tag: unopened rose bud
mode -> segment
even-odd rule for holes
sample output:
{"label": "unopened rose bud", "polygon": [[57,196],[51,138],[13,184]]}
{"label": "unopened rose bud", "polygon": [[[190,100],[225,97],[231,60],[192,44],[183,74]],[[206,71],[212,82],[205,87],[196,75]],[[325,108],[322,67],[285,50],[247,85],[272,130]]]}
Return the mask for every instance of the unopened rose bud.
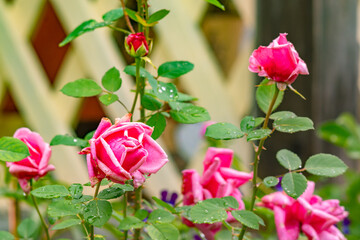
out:
{"label": "unopened rose bud", "polygon": [[128,35],[125,39],[125,46],[126,50],[130,56],[135,57],[141,57],[146,56],[149,52],[149,47],[143,32],[138,32],[140,33],[136,33]]}

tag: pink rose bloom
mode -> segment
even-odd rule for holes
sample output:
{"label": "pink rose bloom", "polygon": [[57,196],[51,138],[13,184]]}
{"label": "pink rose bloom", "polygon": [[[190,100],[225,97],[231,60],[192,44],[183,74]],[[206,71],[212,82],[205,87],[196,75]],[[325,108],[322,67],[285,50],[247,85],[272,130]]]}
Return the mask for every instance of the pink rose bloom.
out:
{"label": "pink rose bloom", "polygon": [[283,33],[271,43],[267,47],[261,46],[258,49],[254,50],[249,60],[249,66],[248,68],[251,72],[258,73],[258,75],[262,77],[266,77],[276,82],[288,84],[292,84],[295,80],[299,74],[305,75],[309,74],[306,63],[300,58],[292,43],[287,41],[286,34],[287,33]]}
{"label": "pink rose bloom", "polygon": [[277,192],[264,196],[258,205],[266,207],[274,211],[276,228],[280,240],[297,240],[301,229],[310,240],[346,240],[344,236],[334,225],[344,219],[349,214],[339,204],[339,200],[327,200],[323,201],[319,196],[313,194],[315,184],[309,180],[307,190],[296,200],[290,197],[283,192]]}
{"label": "pink rose bloom", "polygon": [[141,32],[137,33],[129,34],[125,39],[125,47],[130,56],[135,57],[139,57],[146,56],[149,52],[149,47],[143,32]]}
{"label": "pink rose bloom", "polygon": [[[182,192],[183,196],[183,205],[193,205],[199,201],[211,198],[219,198],[227,196],[233,196],[239,203],[239,209],[244,209],[244,204],[242,200],[242,196],[238,188],[252,179],[252,173],[241,172],[230,168],[233,157],[233,151],[229,149],[209,147],[203,163],[204,167],[203,175],[201,176],[193,169],[187,169],[182,172],[183,176]],[[217,231],[221,229],[221,223],[207,224],[195,224],[186,219],[183,219],[185,224],[191,227],[195,226],[196,227],[203,232],[207,240],[212,240]],[[235,221],[231,214],[228,214],[227,222]]]}
{"label": "pink rose bloom", "polygon": [[27,195],[31,191],[28,181],[33,178],[37,180],[47,174],[47,172],[54,170],[56,168],[52,165],[48,165],[51,154],[51,149],[48,143],[45,143],[42,138],[38,133],[30,131],[28,128],[20,128],[15,132],[13,137],[19,139],[25,143],[29,149],[30,155],[26,158],[20,161],[16,162],[7,162],[6,164],[9,168],[9,172],[18,179],[20,186]]}
{"label": "pink rose bloom", "polygon": [[123,183],[128,180],[133,179],[133,183],[136,188],[143,184],[145,180],[144,174],[148,176],[160,170],[168,161],[167,155],[164,151],[151,136],[153,128],[143,123],[135,122],[130,122],[131,113],[120,119],[116,119],[114,126],[109,119],[103,117],[93,137],[89,141],[90,147],[84,148],[79,154],[87,154],[87,164],[90,181],[92,186],[96,185],[100,181],[105,178],[117,183]]}

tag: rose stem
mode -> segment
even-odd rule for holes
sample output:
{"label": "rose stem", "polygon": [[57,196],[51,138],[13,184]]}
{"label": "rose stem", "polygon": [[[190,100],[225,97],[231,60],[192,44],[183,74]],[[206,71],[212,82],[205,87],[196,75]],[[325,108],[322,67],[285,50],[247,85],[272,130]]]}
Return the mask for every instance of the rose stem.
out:
{"label": "rose stem", "polygon": [[[17,227],[19,222],[20,216],[20,211],[19,200],[16,198],[12,198],[14,199],[10,199],[9,214],[9,218],[8,216],[9,222],[9,231],[14,235],[16,239],[18,239],[17,232]],[[17,190],[17,182],[11,180],[10,185],[15,190]]]}
{"label": "rose stem", "polygon": [[125,5],[124,0],[120,0],[123,10],[125,20],[128,27],[131,32],[131,33],[135,33],[135,31],[132,25],[131,24],[128,14],[127,14]]}
{"label": "rose stem", "polygon": [[140,80],[140,69],[141,59],[137,57],[135,58],[136,66],[136,92],[135,96],[131,110],[131,122],[133,119],[133,115],[135,108],[137,100],[140,90],[140,85],[141,87]]}
{"label": "rose stem", "polygon": [[[38,205],[35,198],[31,193],[31,191],[29,194],[33,202],[35,208],[40,218],[42,224],[45,231],[47,240],[50,240],[49,229],[48,231],[48,226],[45,221],[39,210]],[[30,181],[30,190],[32,190],[32,178]]]}
{"label": "rose stem", "polygon": [[[127,216],[127,194],[125,191],[125,194],[123,196],[123,214],[124,220]],[[128,232],[129,231],[125,230],[124,235],[124,240],[127,240],[128,236]]]}
{"label": "rose stem", "polygon": [[[255,153],[254,159],[253,172],[252,184],[253,186],[252,198],[251,198],[249,210],[253,211],[254,206],[256,197],[257,189],[258,189],[257,182],[258,166],[260,158],[260,154],[263,148],[264,143],[267,137],[265,137],[260,140],[259,145]],[[274,106],[279,93],[279,90],[275,84],[275,92],[271,102],[268,109],[262,128],[264,129],[268,128],[268,122]],[[239,240],[242,240],[244,236],[246,230],[246,226],[242,225],[241,231],[239,236]]]}
{"label": "rose stem", "polygon": [[[136,189],[135,190],[135,212],[141,208],[142,191],[142,187],[141,186]],[[135,229],[134,238],[136,240],[140,239],[140,231],[142,230],[138,229]]]}
{"label": "rose stem", "polygon": [[[94,195],[93,200],[95,200],[97,196],[101,185],[101,181],[99,181],[96,186],[95,192]],[[94,225],[91,224],[90,227],[90,239],[93,240],[94,240]]]}

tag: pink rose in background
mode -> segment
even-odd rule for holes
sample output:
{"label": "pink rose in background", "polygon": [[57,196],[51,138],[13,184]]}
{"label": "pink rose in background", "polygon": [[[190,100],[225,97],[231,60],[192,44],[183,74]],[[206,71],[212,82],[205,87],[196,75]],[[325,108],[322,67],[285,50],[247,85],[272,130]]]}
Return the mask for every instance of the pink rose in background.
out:
{"label": "pink rose in background", "polygon": [[133,179],[134,186],[137,188],[144,183],[145,179],[144,175],[150,175],[160,170],[168,161],[167,155],[164,151],[151,136],[153,128],[143,123],[135,122],[130,122],[131,113],[120,119],[116,119],[114,126],[109,119],[103,118],[93,136],[89,141],[90,147],[84,148],[79,154],[87,154],[87,163],[90,180],[92,187],[104,178],[107,178],[112,181],[118,183],[123,183],[128,180]]}
{"label": "pink rose in background", "polygon": [[54,170],[56,168],[52,165],[48,165],[51,154],[51,149],[48,143],[45,143],[42,138],[38,133],[30,131],[28,128],[20,128],[15,132],[13,137],[19,139],[25,143],[29,149],[30,155],[26,158],[20,161],[16,162],[7,162],[6,164],[9,168],[9,172],[18,179],[20,185],[24,192],[28,194],[30,191],[30,187],[28,183],[29,180],[34,178],[36,180],[45,175],[50,171]]}
{"label": "pink rose in background", "polygon": [[280,240],[297,240],[301,229],[309,239],[316,240],[346,240],[344,236],[334,225],[344,219],[349,214],[339,204],[339,200],[322,200],[318,195],[313,195],[315,184],[309,181],[306,191],[296,200],[290,197],[283,192],[277,192],[264,196],[258,205],[266,207],[274,211],[276,228]]}
{"label": "pink rose in background", "polygon": [[267,47],[261,46],[258,49],[254,50],[249,60],[249,66],[248,68],[251,72],[258,73],[258,75],[262,77],[266,77],[276,82],[291,84],[293,83],[299,74],[305,75],[309,74],[306,63],[300,58],[292,43],[288,42],[286,37],[287,33],[283,33],[271,43]]}
{"label": "pink rose in background", "polygon": [[129,34],[125,39],[125,47],[130,56],[135,57],[139,57],[146,56],[149,52],[149,47],[143,32],[141,32],[137,33]]}
{"label": "pink rose in background", "polygon": [[[183,196],[183,205],[193,205],[199,201],[211,198],[219,198],[227,196],[233,196],[239,203],[239,209],[244,209],[244,204],[242,200],[242,196],[238,188],[252,179],[252,173],[241,172],[230,168],[233,157],[233,151],[229,149],[209,147],[203,163],[204,167],[203,175],[201,176],[193,169],[187,169],[182,172],[183,176],[182,192]],[[207,224],[195,224],[186,219],[183,219],[185,224],[191,227],[195,226],[201,231],[203,232],[207,240],[214,239],[214,235],[221,229],[221,223]],[[234,219],[229,213],[227,220],[229,222],[234,221]]]}

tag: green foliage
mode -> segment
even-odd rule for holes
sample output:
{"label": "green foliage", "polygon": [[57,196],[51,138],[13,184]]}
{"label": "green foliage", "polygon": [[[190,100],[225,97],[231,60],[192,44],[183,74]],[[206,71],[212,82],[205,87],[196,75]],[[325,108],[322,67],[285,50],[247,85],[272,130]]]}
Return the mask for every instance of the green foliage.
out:
{"label": "green foliage", "polygon": [[182,123],[189,124],[201,122],[210,120],[210,118],[209,114],[205,108],[193,105],[191,105],[183,108],[177,111],[175,110],[171,110],[170,113],[171,117],[176,121]]}
{"label": "green foliage", "polygon": [[25,158],[31,155],[26,144],[20,140],[16,138],[10,137],[1,137],[0,140],[0,160],[2,161],[11,162],[15,162],[20,161]]}
{"label": "green foliage", "polygon": [[274,128],[278,131],[288,133],[294,133],[300,131],[305,131],[309,130],[314,129],[313,123],[311,119],[304,117],[293,117],[291,118],[284,118],[276,119],[273,124]]}
{"label": "green foliage", "polygon": [[178,240],[180,236],[178,229],[173,225],[168,223],[157,223],[155,224],[154,224],[146,226],[146,229],[148,234],[152,240]]}
{"label": "green foliage", "polygon": [[224,11],[225,11],[225,7],[217,0],[206,0],[208,3],[213,5],[219,8]]}
{"label": "green foliage", "polygon": [[69,135],[57,135],[51,140],[50,145],[50,146],[63,145],[70,146],[74,146],[85,147],[87,144],[89,142],[80,138],[73,137]]}
{"label": "green foliage", "polygon": [[139,219],[142,220],[142,221],[148,217],[149,213],[147,210],[144,209],[140,209],[136,211],[134,216]]}
{"label": "green foliage", "polygon": [[112,212],[112,208],[111,204],[107,201],[103,200],[94,200],[92,201],[91,201],[85,206],[83,214],[85,219],[88,223],[93,225],[96,227],[101,227],[110,219]]}
{"label": "green foliage", "polygon": [[224,207],[228,208],[237,209],[239,208],[239,203],[234,197],[230,196],[225,196],[227,197],[223,197],[220,199],[224,201]]}
{"label": "green foliage", "polygon": [[109,69],[102,78],[102,84],[105,89],[111,92],[114,92],[120,89],[122,83],[122,79],[121,79],[119,70],[114,67],[110,69]]}
{"label": "green foliage", "polygon": [[50,199],[55,198],[64,197],[70,195],[69,191],[67,190],[65,186],[61,185],[45,185],[47,186],[40,187],[36,189],[31,191],[31,194],[35,196],[35,197],[42,198]]}
{"label": "green foliage", "polygon": [[305,167],[306,171],[312,174],[320,176],[331,177],[335,177],[340,175],[344,173],[348,167],[345,164],[342,160],[335,156],[330,154],[318,154],[310,157],[306,162]]}
{"label": "green foliage", "polygon": [[152,138],[156,140],[157,138],[161,136],[161,135],[165,129],[166,125],[166,120],[164,116],[160,113],[155,113],[157,114],[152,115],[146,123],[148,125],[154,127],[154,130],[151,136]]}
{"label": "green foliage", "polygon": [[169,223],[173,221],[174,221],[175,218],[176,217],[167,211],[162,209],[157,209],[153,211],[152,211],[149,216],[148,221],[150,223]]}
{"label": "green foliage", "polygon": [[172,213],[175,214],[176,212],[175,208],[171,205],[153,196],[152,198],[156,204],[166,209]]}
{"label": "green foliage", "polygon": [[39,226],[37,223],[37,222],[30,218],[25,218],[27,219],[22,220],[18,227],[17,228],[17,232],[21,238],[21,239],[26,240],[36,239],[39,227]]}
{"label": "green foliage", "polygon": [[86,21],[82,23],[73,30],[59,45],[60,47],[64,46],[76,38],[88,32],[93,31],[98,28],[104,27],[110,25],[115,21],[116,21],[122,17],[124,16],[122,8],[117,8],[119,9],[115,9],[111,10],[103,15],[102,17],[104,21],[105,22],[98,22],[95,20],[91,19]]}
{"label": "green foliage", "polygon": [[295,170],[301,167],[301,159],[294,153],[288,150],[284,149],[281,150],[277,152],[276,157],[279,163],[285,168],[291,171],[291,170]]}
{"label": "green foliage", "polygon": [[148,94],[145,94],[141,99],[141,104],[144,108],[149,110],[154,111],[161,109],[161,108],[163,104],[152,96]]}
{"label": "green foliage", "polygon": [[286,194],[293,198],[297,199],[306,190],[307,186],[307,181],[306,177],[301,174],[294,172],[289,172],[291,173],[286,173],[283,177],[281,183],[281,185]]}
{"label": "green foliage", "polygon": [[232,216],[238,221],[244,225],[250,228],[258,230],[259,229],[259,225],[263,225],[264,226],[265,224],[263,220],[253,212],[252,211],[244,210],[235,210],[231,212]]}
{"label": "green foliage", "polygon": [[223,221],[227,219],[227,214],[226,210],[225,203],[223,200],[214,198],[213,199],[209,199],[199,202],[190,209],[189,214],[190,220],[195,223],[209,223],[209,224]]}
{"label": "green foliage", "polygon": [[[270,80],[266,79],[261,82],[261,83],[259,87],[257,88],[256,93],[256,97],[257,103],[260,109],[266,114],[268,110],[275,93],[276,84],[274,84],[268,85],[269,81]],[[273,111],[279,106],[282,101],[284,93],[283,91],[280,91],[272,110]]]}
{"label": "green foliage", "polygon": [[264,185],[268,187],[272,187],[276,186],[279,182],[279,179],[273,176],[267,176],[269,177],[265,177],[263,180]]}
{"label": "green foliage", "polygon": [[74,216],[81,212],[81,205],[78,203],[74,203],[73,201],[65,199],[58,199],[60,200],[56,200],[50,203],[47,209],[48,215],[55,218],[59,217],[70,216]]}
{"label": "green foliage", "polygon": [[273,132],[269,129],[256,129],[251,131],[250,131],[247,136],[247,141],[251,141],[258,140],[268,137]]}
{"label": "green foliage", "polygon": [[177,78],[193,70],[194,66],[192,63],[185,61],[174,61],[170,62],[166,62],[159,66],[158,71],[158,76],[174,79],[175,78]]}
{"label": "green foliage", "polygon": [[89,97],[98,95],[102,92],[102,88],[94,81],[90,79],[78,79],[78,80],[71,82],[67,83],[61,90],[62,93],[68,96],[75,97]]}
{"label": "green foliage", "polygon": [[13,235],[8,232],[4,231],[0,231],[0,239],[5,240],[13,240],[15,239]]}
{"label": "green foliage", "polygon": [[240,138],[244,136],[244,133],[238,128],[232,124],[231,123],[227,123],[223,122],[225,123],[219,123],[213,124],[207,127],[205,135],[206,137],[210,137],[219,140],[225,140],[236,139]]}
{"label": "green foliage", "polygon": [[288,111],[278,111],[280,112],[276,112],[270,115],[270,119],[277,120],[279,120],[284,119],[297,117],[295,113]]}
{"label": "green foliage", "polygon": [[255,117],[251,116],[246,116],[241,120],[240,125],[240,127],[241,131],[247,134],[252,131],[255,127]]}
{"label": "green foliage", "polygon": [[134,191],[134,187],[132,185],[128,184],[117,184],[119,183],[112,185],[112,187],[120,188],[121,189],[125,191],[125,192],[130,191]]}
{"label": "green foliage", "polygon": [[52,230],[57,230],[64,229],[74,226],[79,225],[81,224],[81,220],[79,219],[69,219],[65,220],[57,224],[52,227]]}
{"label": "green foliage", "polygon": [[113,199],[117,198],[123,195],[126,192],[123,189],[115,187],[110,187],[103,190],[98,194],[97,198],[106,200]]}
{"label": "green foliage", "polygon": [[107,106],[119,100],[118,96],[115,94],[110,93],[102,95],[99,98],[100,102]]}
{"label": "green foliage", "polygon": [[150,15],[147,21],[148,24],[151,24],[159,21],[168,15],[170,11],[165,9],[162,9]]}
{"label": "green foliage", "polygon": [[68,189],[69,192],[74,199],[80,199],[83,195],[83,186],[81,184],[77,183],[70,185]]}
{"label": "green foliage", "polygon": [[133,216],[127,216],[127,217],[123,219],[118,227],[119,230],[123,230],[138,229],[143,228],[145,226],[145,222],[144,222],[138,218]]}

